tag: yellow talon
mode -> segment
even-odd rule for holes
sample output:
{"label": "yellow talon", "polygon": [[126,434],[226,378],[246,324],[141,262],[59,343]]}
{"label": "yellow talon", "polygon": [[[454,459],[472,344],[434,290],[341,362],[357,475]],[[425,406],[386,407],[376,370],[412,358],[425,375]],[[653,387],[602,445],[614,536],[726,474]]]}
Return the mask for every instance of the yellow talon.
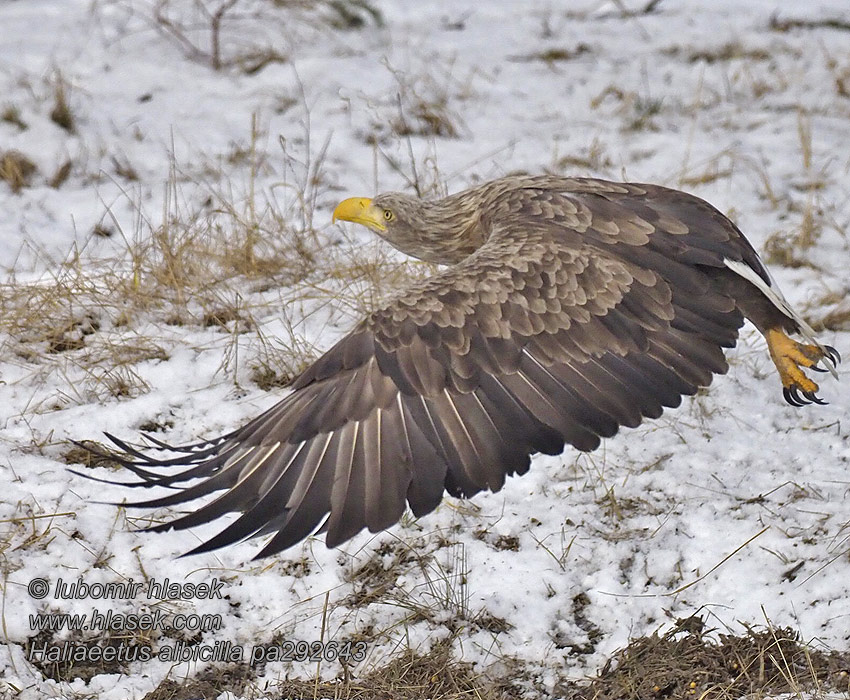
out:
{"label": "yellow talon", "polygon": [[817,345],[803,344],[792,339],[781,330],[775,328],[767,331],[765,335],[771,357],[779,372],[783,387],[783,393],[787,402],[793,405],[800,406],[809,403],[825,403],[815,395],[819,389],[818,385],[804,374],[801,367],[818,369],[815,365],[827,355],[826,351]]}

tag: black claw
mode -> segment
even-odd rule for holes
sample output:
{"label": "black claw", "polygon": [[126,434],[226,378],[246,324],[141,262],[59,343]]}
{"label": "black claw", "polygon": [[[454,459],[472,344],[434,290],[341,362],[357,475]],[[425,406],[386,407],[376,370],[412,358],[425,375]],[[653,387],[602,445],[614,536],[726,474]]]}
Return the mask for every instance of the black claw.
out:
{"label": "black claw", "polygon": [[815,403],[821,405],[827,405],[827,403],[821,399],[813,392],[808,391],[804,391],[803,394],[810,403]]}
{"label": "black claw", "polygon": [[832,363],[835,365],[839,364],[841,361],[841,355],[833,346],[825,345],[824,350]]}
{"label": "black claw", "polygon": [[796,387],[785,387],[783,390],[783,395],[787,403],[793,406],[798,407],[804,405],[800,400],[797,392]]}
{"label": "black claw", "polygon": [[827,403],[818,397],[814,391],[800,391],[799,386],[792,386],[783,388],[783,395],[787,403],[793,406],[798,407],[808,405],[813,403],[821,405],[827,405]]}
{"label": "black claw", "polygon": [[800,391],[798,386],[792,386],[784,390],[784,395],[787,402],[793,406],[800,407],[810,404],[812,401],[807,399],[809,392],[804,392],[803,396],[800,395]]}
{"label": "black claw", "polygon": [[822,368],[817,365],[813,365],[809,368],[814,371],[824,373],[828,371],[827,369]]}

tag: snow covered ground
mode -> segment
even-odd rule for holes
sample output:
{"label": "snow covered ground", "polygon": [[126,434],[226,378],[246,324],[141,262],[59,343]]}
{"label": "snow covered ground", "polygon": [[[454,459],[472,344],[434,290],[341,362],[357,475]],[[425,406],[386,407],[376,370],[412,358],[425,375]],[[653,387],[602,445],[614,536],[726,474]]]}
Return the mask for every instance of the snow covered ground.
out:
{"label": "snow covered ground", "polygon": [[[246,653],[286,640],[365,641],[365,659],[351,664],[355,677],[398,653],[448,640],[455,655],[482,669],[517,668],[517,687],[538,696],[556,692],[564,680],[594,673],[617,647],[698,611],[723,632],[760,624],[793,627],[818,647],[850,649],[849,381],[822,380],[828,406],[788,407],[760,336],[748,325],[730,356],[731,372],[673,412],[606,441],[598,452],[535,459],[530,473],[469,502],[447,500],[435,513],[329,551],[318,537],[270,559],[252,562],[256,542],[184,559],[174,558],[219,528],[154,535],[134,531],[151,522],[146,514],[97,503],[124,499],[126,492],[72,475],[72,439],[98,439],[104,429],[128,440],[147,429],[176,444],[226,432],[276,401],[285,389],[262,390],[257,366],[288,374],[344,333],[370,303],[372,281],[387,291],[399,258],[363,231],[330,225],[331,208],[343,197],[413,187],[432,194],[518,171],[590,175],[669,185],[701,195],[733,218],[767,259],[787,298],[848,358],[850,353],[850,30],[845,0],[661,1],[649,12],[632,0],[323,3],[106,0],[21,0],[0,4],[0,237],[0,265],[4,272],[0,326],[0,549],[2,568],[1,682],[12,697],[141,698],[164,680],[199,675],[222,661],[128,660],[85,674],[27,661],[34,647],[106,639],[117,649],[200,647],[229,642]],[[192,626],[204,617],[216,629],[46,632],[29,616],[44,612],[87,613],[184,615]],[[209,595],[171,601],[155,595],[56,598],[58,580],[95,585],[165,581],[213,585]],[[270,661],[255,667],[255,698],[286,676],[312,678],[317,663]],[[275,269],[231,262],[248,235]],[[169,274],[186,281],[192,296],[169,295]],[[218,53],[210,47],[216,7],[223,12]],[[341,667],[330,660],[318,672],[332,679]]]}

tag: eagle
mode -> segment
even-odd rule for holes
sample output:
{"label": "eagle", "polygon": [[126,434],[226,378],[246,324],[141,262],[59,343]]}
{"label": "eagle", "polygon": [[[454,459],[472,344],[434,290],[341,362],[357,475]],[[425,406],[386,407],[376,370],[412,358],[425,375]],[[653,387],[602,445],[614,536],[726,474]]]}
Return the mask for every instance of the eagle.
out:
{"label": "eagle", "polygon": [[560,454],[567,445],[589,452],[624,426],[635,428],[728,371],[723,349],[733,347],[745,317],[764,335],[788,404],[822,403],[818,386],[803,370],[836,372],[840,353],[817,340],[812,329],[789,305],[756,252],[735,224],[706,201],[686,193],[656,185],[543,175],[503,177],[432,202],[395,192],[341,201],[332,218],[363,225],[407,255],[443,266],[433,276],[412,283],[380,306],[293,381],[289,392],[275,405],[233,432],[194,444],[173,446],[149,436],[147,449],[107,435],[120,451],[111,455],[140,478],[129,486],[173,488],[168,495],[128,505],[150,508],[174,506],[216,493],[194,510],[149,530],[183,529],[239,513],[221,532],[186,554],[204,552],[256,536],[272,534],[256,557],[277,553],[313,534],[324,533],[327,547],[338,546],[365,528],[375,533],[395,524],[408,506],[418,518],[436,509],[445,492],[464,499],[484,490],[499,491],[508,475],[525,474],[535,453]]}

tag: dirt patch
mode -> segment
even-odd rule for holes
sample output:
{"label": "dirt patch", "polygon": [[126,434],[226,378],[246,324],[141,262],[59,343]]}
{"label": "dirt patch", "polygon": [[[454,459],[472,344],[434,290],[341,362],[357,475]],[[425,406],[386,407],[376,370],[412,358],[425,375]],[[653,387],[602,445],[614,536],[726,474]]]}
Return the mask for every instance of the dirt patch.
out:
{"label": "dirt patch", "polygon": [[632,700],[654,698],[682,698],[686,697],[728,699],[773,694],[797,693],[814,689],[848,691],[849,686],[850,653],[824,652],[803,644],[796,632],[788,628],[748,629],[745,635],[713,634],[697,616],[676,622],[675,626],[663,635],[655,634],[637,639],[609,659],[597,678],[582,686],[570,684],[562,687],[564,697],[573,700]]}
{"label": "dirt patch", "polygon": [[169,678],[160,683],[154,690],[144,696],[143,700],[196,700],[200,698],[215,698],[223,692],[227,691],[240,695],[248,685],[253,674],[253,669],[246,666],[225,665],[208,669],[203,672],[193,679],[181,683]]}

